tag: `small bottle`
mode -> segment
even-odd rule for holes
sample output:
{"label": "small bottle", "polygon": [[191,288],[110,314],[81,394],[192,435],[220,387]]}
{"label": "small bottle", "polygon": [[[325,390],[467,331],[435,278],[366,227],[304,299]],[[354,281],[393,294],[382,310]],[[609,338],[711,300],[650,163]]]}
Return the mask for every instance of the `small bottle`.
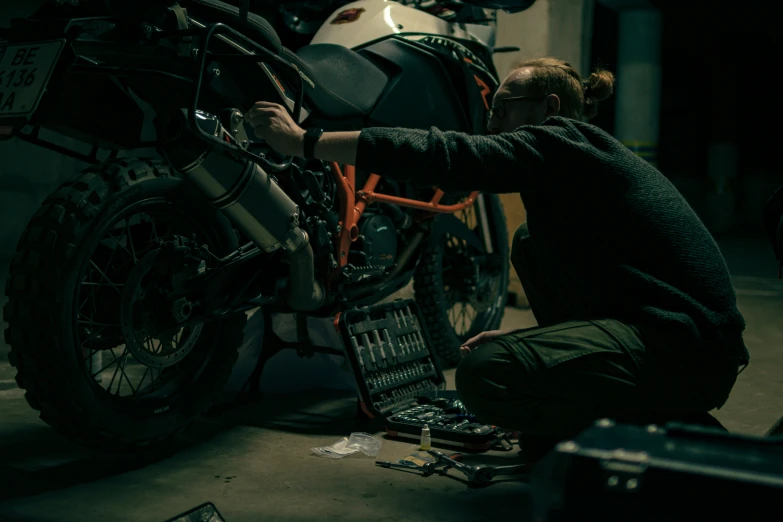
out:
{"label": "small bottle", "polygon": [[431,449],[431,439],[430,430],[427,424],[425,424],[422,430],[421,435],[420,450],[427,450]]}

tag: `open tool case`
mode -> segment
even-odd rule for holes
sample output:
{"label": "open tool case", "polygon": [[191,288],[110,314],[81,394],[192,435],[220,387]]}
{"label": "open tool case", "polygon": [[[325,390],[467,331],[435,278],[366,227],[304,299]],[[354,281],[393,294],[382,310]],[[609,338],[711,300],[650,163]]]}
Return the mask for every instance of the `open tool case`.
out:
{"label": "open tool case", "polygon": [[475,451],[488,450],[503,439],[503,433],[494,427],[481,424],[464,409],[455,391],[445,391],[445,377],[431,350],[432,345],[417,304],[412,300],[398,300],[391,303],[351,309],[341,314],[337,323],[360,390],[360,409],[370,418],[383,417],[386,421],[386,430],[390,437],[419,440],[423,426],[429,425],[433,445],[454,446]]}

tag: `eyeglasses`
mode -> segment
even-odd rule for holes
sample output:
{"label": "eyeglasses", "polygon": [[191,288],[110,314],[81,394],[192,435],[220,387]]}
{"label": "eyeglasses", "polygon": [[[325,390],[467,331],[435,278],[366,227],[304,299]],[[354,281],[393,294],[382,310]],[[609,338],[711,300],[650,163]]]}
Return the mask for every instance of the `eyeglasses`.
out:
{"label": "eyeglasses", "polygon": [[494,104],[492,106],[488,112],[487,118],[490,119],[495,115],[500,119],[504,118],[506,114],[506,106],[507,102],[514,101],[528,100],[533,101],[537,101],[545,99],[547,96],[532,97],[530,96],[517,96],[513,97],[510,97],[499,100]]}

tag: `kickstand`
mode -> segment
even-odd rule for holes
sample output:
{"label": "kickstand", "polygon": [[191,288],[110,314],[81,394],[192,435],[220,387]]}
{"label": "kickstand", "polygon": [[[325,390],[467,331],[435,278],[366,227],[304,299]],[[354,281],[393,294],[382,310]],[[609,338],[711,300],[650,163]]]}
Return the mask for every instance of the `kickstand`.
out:
{"label": "kickstand", "polygon": [[281,340],[274,331],[272,318],[270,313],[263,311],[265,327],[263,344],[261,353],[253,371],[243,387],[241,393],[250,395],[252,397],[260,397],[260,380],[267,363],[271,358],[279,353],[285,348],[285,344]]}

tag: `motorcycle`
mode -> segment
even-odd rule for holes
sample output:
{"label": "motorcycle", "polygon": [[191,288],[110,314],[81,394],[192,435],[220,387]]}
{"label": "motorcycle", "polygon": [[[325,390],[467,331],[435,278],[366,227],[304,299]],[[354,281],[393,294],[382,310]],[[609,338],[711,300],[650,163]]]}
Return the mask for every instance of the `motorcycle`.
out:
{"label": "motorcycle", "polygon": [[[0,31],[0,137],[27,141],[92,164],[48,196],[21,236],[10,268],[4,313],[11,362],[29,403],[56,430],[89,446],[119,450],[161,445],[207,410],[227,381],[236,360],[249,310],[296,314],[297,321],[312,316],[326,317],[387,298],[410,284],[425,317],[436,354],[446,367],[457,364],[459,343],[481,331],[499,327],[504,308],[509,267],[506,223],[498,196],[477,193],[445,193],[437,188],[397,182],[345,165],[280,156],[246,128],[243,115],[259,99],[286,105],[299,124],[332,131],[388,126],[482,132],[498,78],[492,62],[494,19],[489,10],[524,11],[534,0],[472,0],[438,3],[450,13],[419,3],[366,0],[336,6],[307,44],[293,50],[283,46],[276,30],[245,1],[235,5],[215,0],[146,0],[130,3],[111,0],[46,0],[33,16],[14,20],[10,29]],[[59,146],[40,137],[42,128],[91,144],[90,155]],[[300,24],[296,11],[281,10],[291,35]]]}

